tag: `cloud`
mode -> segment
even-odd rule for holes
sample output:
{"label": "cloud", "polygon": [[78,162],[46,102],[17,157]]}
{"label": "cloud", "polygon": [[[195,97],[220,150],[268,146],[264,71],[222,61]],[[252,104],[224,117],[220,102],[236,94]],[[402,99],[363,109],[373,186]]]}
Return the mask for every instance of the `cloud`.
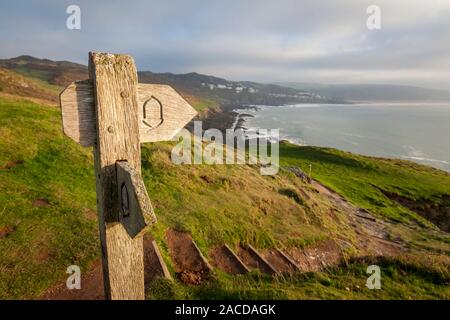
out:
{"label": "cloud", "polygon": [[[375,0],[325,0],[231,1],[142,1],[74,1],[30,0],[0,4],[0,40],[2,44],[0,55],[6,57],[22,54],[30,54],[53,59],[68,60],[86,63],[88,50],[131,53],[141,70],[180,72],[198,71],[234,79],[269,81],[333,82],[344,83],[360,81],[378,83],[389,82],[447,88],[450,82],[450,1],[444,0]],[[66,9],[69,4],[78,4],[82,11],[82,31],[70,31],[65,28]],[[382,30],[370,31],[366,28],[366,7],[371,4],[380,5],[382,12]]]}

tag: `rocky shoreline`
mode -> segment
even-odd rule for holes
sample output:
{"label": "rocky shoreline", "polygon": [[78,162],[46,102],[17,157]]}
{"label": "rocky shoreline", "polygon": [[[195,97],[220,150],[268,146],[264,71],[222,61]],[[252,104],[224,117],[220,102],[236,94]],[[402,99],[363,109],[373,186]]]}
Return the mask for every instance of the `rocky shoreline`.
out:
{"label": "rocky shoreline", "polygon": [[[241,106],[226,106],[222,107],[217,111],[210,111],[204,116],[200,118],[194,119],[194,121],[202,121],[202,130],[217,129],[224,133],[228,129],[240,129],[246,129],[244,125],[245,121],[245,118],[253,117],[253,115],[245,113],[239,113],[235,110],[258,110],[258,107],[254,106],[243,105]],[[193,131],[193,121],[187,127],[188,130]]]}

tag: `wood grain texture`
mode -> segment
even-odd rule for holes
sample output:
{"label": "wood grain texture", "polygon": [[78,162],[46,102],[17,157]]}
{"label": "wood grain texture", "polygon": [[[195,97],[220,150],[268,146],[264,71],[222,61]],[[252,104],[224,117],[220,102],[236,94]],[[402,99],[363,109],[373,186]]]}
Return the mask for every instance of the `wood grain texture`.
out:
{"label": "wood grain texture", "polygon": [[[117,184],[121,208],[119,220],[131,238],[143,236],[146,227],[156,223],[156,217],[149,197],[145,186],[141,176],[136,170],[129,165],[127,161],[120,161],[116,163],[117,177]],[[124,202],[126,203],[127,211],[127,215],[122,208]],[[126,201],[123,197],[123,189],[125,185]]]}
{"label": "wood grain texture", "polygon": [[[63,130],[65,134],[84,146],[91,146],[94,144],[96,137],[96,127],[94,101],[94,95],[92,82],[88,79],[83,81],[78,81],[71,84],[60,94],[60,101],[63,124]],[[90,106],[88,107],[77,107],[79,106]]]}
{"label": "wood grain texture", "polygon": [[163,275],[166,279],[173,280],[173,279],[162,256],[160,252],[159,248],[155,240],[152,241],[152,246],[157,258],[159,264],[163,273]]}
{"label": "wood grain texture", "polygon": [[[197,111],[190,106],[172,87],[165,85],[143,84],[138,84],[138,96],[137,94],[138,105],[140,142],[148,142],[167,141],[172,139],[180,129],[184,127],[191,119],[197,115]],[[92,146],[96,140],[96,134],[93,86],[91,80],[73,82],[60,94],[60,103],[62,111],[63,129],[65,134],[77,142],[84,146]]]}
{"label": "wood grain texture", "polygon": [[137,90],[137,73],[133,59],[125,55],[116,55],[101,53],[89,53],[89,72],[94,88],[94,99],[96,126],[96,142],[94,146],[95,170],[97,189],[97,200],[102,251],[105,291],[107,299],[144,299],[143,238],[139,237],[132,239],[128,234],[120,222],[118,196],[115,165],[117,161],[125,161],[140,174],[141,157],[139,136]]}

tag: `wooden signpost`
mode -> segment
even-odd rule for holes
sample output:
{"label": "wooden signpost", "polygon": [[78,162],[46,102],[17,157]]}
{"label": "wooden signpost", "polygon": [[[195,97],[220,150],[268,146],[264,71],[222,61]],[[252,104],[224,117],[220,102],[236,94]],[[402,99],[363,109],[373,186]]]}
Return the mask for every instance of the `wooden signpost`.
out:
{"label": "wooden signpost", "polygon": [[139,84],[135,64],[131,56],[102,53],[89,53],[89,68],[90,80],[76,82],[71,84],[61,93],[60,98],[64,133],[83,146],[93,146],[94,154],[98,213],[102,256],[105,293],[107,299],[144,299],[143,233],[146,227],[156,223],[156,218],[141,175],[141,158],[140,143],[170,140],[198,113],[174,90],[166,85]]}

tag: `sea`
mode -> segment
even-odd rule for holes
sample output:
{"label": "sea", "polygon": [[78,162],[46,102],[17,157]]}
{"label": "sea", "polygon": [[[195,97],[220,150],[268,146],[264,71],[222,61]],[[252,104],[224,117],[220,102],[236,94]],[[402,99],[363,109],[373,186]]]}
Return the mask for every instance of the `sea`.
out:
{"label": "sea", "polygon": [[296,144],[336,148],[342,150],[369,156],[404,159],[428,165],[450,172],[450,104],[424,103],[366,103],[364,104],[302,104],[279,106],[254,106],[255,108],[235,110],[246,120],[243,126],[249,136],[256,134],[257,129],[280,129],[280,138]]}

